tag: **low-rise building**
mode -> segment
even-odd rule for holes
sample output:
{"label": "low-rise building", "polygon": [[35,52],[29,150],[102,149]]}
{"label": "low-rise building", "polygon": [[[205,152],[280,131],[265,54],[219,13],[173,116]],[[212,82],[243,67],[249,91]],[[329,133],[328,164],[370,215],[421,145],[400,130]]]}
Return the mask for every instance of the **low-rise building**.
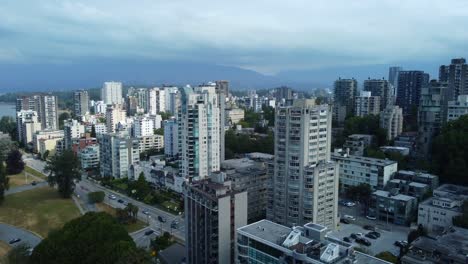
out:
{"label": "low-rise building", "polygon": [[394,176],[395,179],[400,179],[409,181],[422,183],[426,184],[431,188],[429,189],[434,190],[439,187],[439,177],[435,175],[423,172],[419,172],[404,170],[399,170]]}
{"label": "low-rise building", "polygon": [[266,220],[262,220],[237,229],[237,258],[236,263],[292,263],[315,264],[324,264],[328,263],[343,264],[355,263],[378,264],[389,263],[385,261],[356,251],[352,245],[334,238],[327,236],[328,228],[318,224],[308,223],[303,226],[288,227]]}
{"label": "low-rise building", "polygon": [[[54,141],[55,142],[60,139],[64,139],[64,131],[62,130],[44,130],[40,131],[37,131],[33,136],[33,150],[34,152],[43,154],[43,152],[41,153],[40,148],[40,140],[49,140],[54,139]],[[44,148],[41,149],[45,151]],[[48,149],[47,146],[45,149]],[[55,143],[54,143],[54,147],[55,147]]]}
{"label": "low-rise building", "polygon": [[81,137],[79,138],[73,138],[71,148],[74,153],[77,154],[82,150],[88,146],[94,145],[98,144],[97,139],[93,137],[92,138],[88,132]]}
{"label": "low-rise building", "polygon": [[225,112],[225,123],[229,125],[233,125],[239,123],[243,118],[244,120],[244,115],[245,113],[243,109],[239,108],[233,108],[231,109],[226,109]]}
{"label": "low-rise building", "polygon": [[399,225],[409,225],[413,220],[416,214],[417,206],[417,199],[414,197],[398,193],[394,188],[391,192],[388,191],[378,190],[372,193],[371,198],[371,204],[369,210],[369,215],[375,216],[379,220]]}
{"label": "low-rise building", "polygon": [[459,264],[466,264],[468,260],[468,230],[461,228],[453,228],[447,232],[439,236],[433,237],[429,237],[421,236],[412,242],[406,255],[402,256],[401,263],[404,264],[440,264],[444,263]]}
{"label": "low-rise building", "polygon": [[397,153],[403,156],[407,156],[411,153],[410,152],[409,148],[405,147],[389,146],[381,146],[380,149],[382,151],[385,153]]}
{"label": "low-rise building", "polygon": [[364,150],[372,144],[374,137],[373,135],[359,134],[353,134],[349,136],[348,137],[343,146],[344,149],[349,149],[349,154],[359,156],[363,156],[364,154]]}
{"label": "low-rise building", "polygon": [[361,184],[368,184],[374,190],[379,189],[383,189],[387,183],[398,170],[398,164],[394,161],[386,159],[380,159],[350,155],[339,151],[342,150],[337,150],[331,155],[331,159],[339,164],[339,169],[340,191],[343,192],[350,186],[357,186]]}
{"label": "low-rise building", "polygon": [[460,116],[468,114],[468,95],[459,95],[457,100],[455,101],[448,101],[447,111],[447,115],[446,122],[450,121],[457,120]]}
{"label": "low-rise building", "polygon": [[468,199],[468,187],[460,186],[449,184],[444,184],[433,191],[433,197],[426,200],[419,204],[418,217],[418,224],[420,224],[430,232],[436,233],[445,231],[453,226],[453,217],[457,216],[462,214],[462,206],[464,201]]}
{"label": "low-rise building", "polygon": [[409,149],[411,155],[411,153],[413,153],[416,148],[417,136],[417,132],[404,132],[394,139],[394,146],[399,147],[405,147]]}
{"label": "low-rise building", "polygon": [[399,193],[417,198],[419,202],[420,201],[424,199],[423,198],[430,193],[431,189],[431,187],[427,184],[423,183],[415,182],[399,179],[391,179],[387,184],[386,189],[390,191],[394,190],[392,189],[397,189]]}

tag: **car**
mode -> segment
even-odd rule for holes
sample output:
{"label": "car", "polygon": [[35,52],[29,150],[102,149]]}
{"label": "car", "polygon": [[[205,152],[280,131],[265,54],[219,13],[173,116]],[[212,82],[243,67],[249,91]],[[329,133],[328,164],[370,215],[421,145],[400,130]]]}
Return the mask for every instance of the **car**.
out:
{"label": "car", "polygon": [[350,224],[350,221],[348,219],[342,218],[341,217],[340,222],[346,224]]}
{"label": "car", "polygon": [[343,241],[350,243],[352,242],[352,239],[349,237],[345,237],[344,236]]}
{"label": "car", "polygon": [[377,237],[378,238],[382,235],[378,232],[374,231],[371,232],[368,232],[371,234]]}
{"label": "car", "polygon": [[350,236],[352,237],[350,238],[357,239],[361,237],[361,235],[357,233],[352,233]]}
{"label": "car", "polygon": [[360,238],[356,239],[356,242],[360,244],[362,244],[366,246],[371,246],[372,244],[370,241],[364,238]]}
{"label": "car", "polygon": [[176,229],[177,229],[178,225],[178,222],[177,221],[173,221],[171,224],[171,228]]}
{"label": "car", "polygon": [[346,206],[351,207],[355,206],[356,204],[353,202],[348,202],[347,201]]}
{"label": "car", "polygon": [[349,215],[344,215],[344,218],[351,220],[353,220],[353,221],[357,219],[353,216]]}
{"label": "car", "polygon": [[19,238],[13,238],[15,239],[11,239],[9,242],[9,244],[14,244],[19,242],[22,240]]}
{"label": "car", "polygon": [[160,216],[158,216],[158,220],[163,223],[167,222],[166,221],[166,219],[164,217]]}
{"label": "car", "polygon": [[112,194],[108,196],[110,198],[108,199],[115,200],[117,197],[115,195]]}
{"label": "car", "polygon": [[363,228],[366,230],[375,231],[375,227],[371,225],[365,225]]}
{"label": "car", "polygon": [[146,215],[149,215],[149,212],[147,210],[143,210],[142,213]]}
{"label": "car", "polygon": [[395,246],[400,247],[406,247],[408,245],[407,241],[395,241],[394,244]]}
{"label": "car", "polygon": [[154,233],[154,230],[150,230],[152,229],[149,230],[144,233],[146,236],[150,235]]}
{"label": "car", "polygon": [[370,220],[375,220],[378,219],[374,216],[371,216],[367,215],[366,218]]}
{"label": "car", "polygon": [[372,239],[377,239],[378,237],[371,233],[368,233],[364,236]]}
{"label": "car", "polygon": [[34,186],[38,184],[37,183],[36,181],[32,181],[31,184],[32,185]]}
{"label": "car", "polygon": [[124,201],[125,200],[120,199],[117,200],[118,203],[122,203],[123,205]]}
{"label": "car", "polygon": [[348,201],[342,200],[338,203],[340,203],[340,205],[345,206],[347,206]]}

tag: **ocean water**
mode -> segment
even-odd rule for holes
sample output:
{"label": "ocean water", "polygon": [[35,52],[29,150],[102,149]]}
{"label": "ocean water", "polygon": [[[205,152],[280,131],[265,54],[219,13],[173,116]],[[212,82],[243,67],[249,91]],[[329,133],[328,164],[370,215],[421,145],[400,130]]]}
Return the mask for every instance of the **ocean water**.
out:
{"label": "ocean water", "polygon": [[16,117],[16,107],[14,103],[8,103],[0,102],[0,117],[3,116],[10,116],[14,118]]}

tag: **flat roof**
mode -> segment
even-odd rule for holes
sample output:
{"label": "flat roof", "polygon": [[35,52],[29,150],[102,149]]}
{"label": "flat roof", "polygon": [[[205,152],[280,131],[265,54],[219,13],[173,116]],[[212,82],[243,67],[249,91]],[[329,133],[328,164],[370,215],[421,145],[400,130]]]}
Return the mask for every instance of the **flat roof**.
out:
{"label": "flat roof", "polygon": [[390,192],[381,190],[378,190],[373,193],[373,194],[377,196],[385,197],[397,200],[405,201],[409,201],[416,198],[411,196],[400,194],[394,195],[390,195],[389,197]]}
{"label": "flat roof", "polygon": [[238,230],[252,235],[258,238],[265,240],[274,244],[280,245],[286,238],[293,229],[264,219],[246,226],[239,228]]}

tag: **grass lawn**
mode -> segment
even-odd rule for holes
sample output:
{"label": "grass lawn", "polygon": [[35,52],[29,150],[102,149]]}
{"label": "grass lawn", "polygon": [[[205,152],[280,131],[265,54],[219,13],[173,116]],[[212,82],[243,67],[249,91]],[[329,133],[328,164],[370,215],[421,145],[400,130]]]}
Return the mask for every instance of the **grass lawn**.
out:
{"label": "grass lawn", "polygon": [[179,212],[179,204],[171,201],[166,201],[162,203],[162,206],[170,211],[175,213]]}
{"label": "grass lawn", "polygon": [[25,166],[25,171],[37,177],[41,178],[45,180],[47,179],[47,176],[40,172],[28,166]]}
{"label": "grass lawn", "polygon": [[2,259],[5,255],[6,255],[11,248],[8,244],[2,241],[0,241],[0,263]]}
{"label": "grass lawn", "polygon": [[60,198],[57,191],[49,187],[43,187],[14,194],[7,196],[0,210],[0,221],[29,230],[37,233],[45,238],[51,230],[61,228],[63,224],[72,219],[81,215],[72,199],[64,199]]}
{"label": "grass lawn", "polygon": [[[126,228],[127,232],[131,233],[141,229],[147,226],[147,225],[145,222],[138,220],[137,219],[136,223],[132,223],[124,226]],[[96,206],[100,212],[101,211],[108,213],[113,216],[117,215],[116,214],[116,209],[106,204],[102,203],[97,203]]]}
{"label": "grass lawn", "polygon": [[28,184],[30,184],[33,180],[35,180],[30,177],[28,178],[28,182],[26,183],[24,172],[21,172],[21,173],[13,175],[8,175],[9,181],[9,187],[12,188]]}

